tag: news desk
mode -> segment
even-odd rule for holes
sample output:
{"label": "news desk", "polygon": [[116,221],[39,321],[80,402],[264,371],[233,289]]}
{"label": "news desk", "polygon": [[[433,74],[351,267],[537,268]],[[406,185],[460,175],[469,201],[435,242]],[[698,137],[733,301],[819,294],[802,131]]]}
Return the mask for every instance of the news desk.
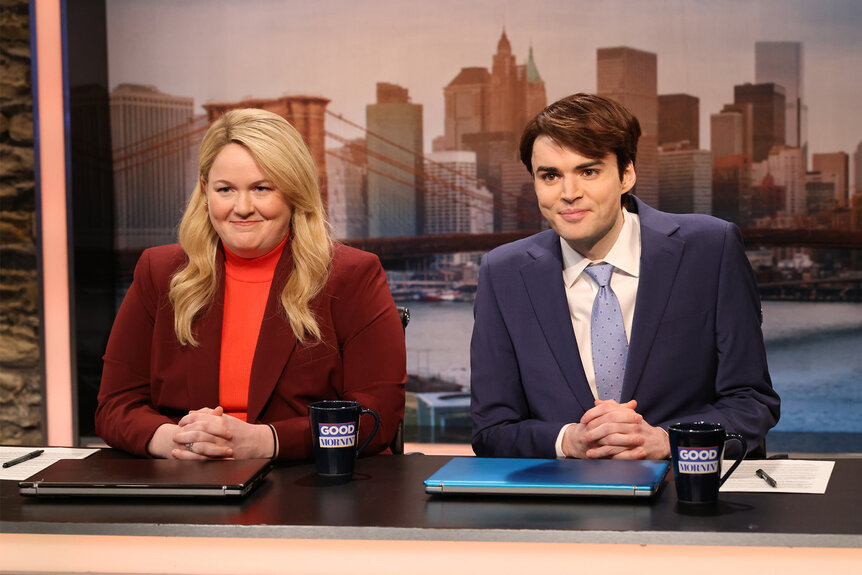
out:
{"label": "news desk", "polygon": [[[710,515],[691,515],[680,512],[671,475],[654,500],[608,500],[565,498],[431,496],[424,492],[423,481],[451,458],[416,454],[400,456],[383,455],[359,459],[352,482],[335,482],[319,479],[312,464],[279,464],[256,491],[238,502],[187,500],[82,499],[38,500],[19,496],[16,481],[0,481],[0,572],[121,572],[139,564],[132,572],[209,573],[255,572],[372,573],[531,573],[577,565],[577,572],[601,568],[603,573],[667,573],[677,562],[690,562],[684,571],[735,573],[862,573],[862,459],[837,459],[826,494],[722,493],[719,507]],[[92,457],[128,457],[110,449]]]}

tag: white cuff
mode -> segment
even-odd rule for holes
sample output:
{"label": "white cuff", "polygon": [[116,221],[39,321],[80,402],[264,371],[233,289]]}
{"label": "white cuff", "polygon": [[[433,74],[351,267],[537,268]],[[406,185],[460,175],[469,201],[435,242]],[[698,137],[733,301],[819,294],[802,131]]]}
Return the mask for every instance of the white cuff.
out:
{"label": "white cuff", "polygon": [[555,445],[556,457],[559,458],[566,458],[566,457],[562,450],[562,445],[563,437],[567,428],[575,423],[571,423],[563,426],[560,431],[556,440]]}

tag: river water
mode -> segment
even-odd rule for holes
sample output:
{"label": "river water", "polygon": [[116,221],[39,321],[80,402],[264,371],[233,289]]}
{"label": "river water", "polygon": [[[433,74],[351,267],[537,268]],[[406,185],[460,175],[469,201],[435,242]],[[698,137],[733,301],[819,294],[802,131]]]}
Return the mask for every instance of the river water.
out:
{"label": "river water", "polygon": [[[764,315],[764,333],[770,371],[774,386],[783,400],[781,419],[775,430],[785,432],[805,431],[862,433],[862,304],[848,303],[765,301],[763,305]],[[469,387],[469,346],[473,321],[471,303],[455,302],[398,302],[410,308],[411,320],[406,332],[409,373],[430,376],[434,375]]]}

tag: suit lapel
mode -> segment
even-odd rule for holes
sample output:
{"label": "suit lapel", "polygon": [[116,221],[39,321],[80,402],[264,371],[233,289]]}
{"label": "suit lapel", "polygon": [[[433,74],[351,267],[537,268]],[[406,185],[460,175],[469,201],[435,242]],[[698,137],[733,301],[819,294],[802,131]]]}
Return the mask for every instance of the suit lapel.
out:
{"label": "suit lapel", "polygon": [[572,392],[585,411],[593,406],[594,400],[584,373],[571,321],[562,273],[562,257],[559,242],[559,237],[556,233],[548,232],[538,237],[536,244],[527,250],[527,262],[520,270],[531,303],[547,342]]}
{"label": "suit lapel", "polygon": [[632,398],[639,383],[647,359],[654,343],[656,332],[665,312],[684,249],[684,241],[674,236],[679,227],[672,216],[655,210],[636,199],[640,219],[641,241],[640,275],[625,375],[622,391],[621,401],[626,402]]}
{"label": "suit lapel", "polygon": [[284,248],[276,268],[267,301],[251,369],[247,413],[247,422],[252,423],[257,421],[272,394],[283,371],[297,343],[296,338],[285,317],[280,301],[280,294],[293,268],[290,246],[289,240]]}

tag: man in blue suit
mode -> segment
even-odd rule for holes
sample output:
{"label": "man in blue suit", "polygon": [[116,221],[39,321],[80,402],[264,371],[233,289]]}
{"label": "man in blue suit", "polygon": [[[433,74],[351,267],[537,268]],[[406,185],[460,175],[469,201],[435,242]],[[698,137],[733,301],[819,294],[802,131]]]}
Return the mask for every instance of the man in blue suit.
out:
{"label": "man in blue suit", "polygon": [[779,398],[771,386],[760,325],[760,300],[738,227],[710,216],[670,214],[654,210],[629,193],[636,183],[635,159],[640,129],[637,119],[617,102],[589,94],[574,94],[549,106],[527,125],[520,144],[521,159],[533,177],[539,208],[552,229],[495,249],[485,256],[480,270],[471,353],[473,448],[478,456],[661,459],[670,455],[667,427],[677,421],[714,421],[745,438],[749,452],[757,447],[779,418]]}

